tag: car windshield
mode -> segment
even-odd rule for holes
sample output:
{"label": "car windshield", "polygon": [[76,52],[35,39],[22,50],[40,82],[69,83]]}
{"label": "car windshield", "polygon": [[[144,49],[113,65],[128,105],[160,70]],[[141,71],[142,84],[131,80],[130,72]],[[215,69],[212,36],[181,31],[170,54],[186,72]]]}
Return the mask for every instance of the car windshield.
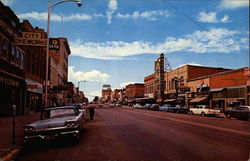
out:
{"label": "car windshield", "polygon": [[77,115],[75,114],[77,113],[73,110],[75,109],[55,109],[53,110],[49,110],[45,112],[45,119],[60,117],[73,116]]}

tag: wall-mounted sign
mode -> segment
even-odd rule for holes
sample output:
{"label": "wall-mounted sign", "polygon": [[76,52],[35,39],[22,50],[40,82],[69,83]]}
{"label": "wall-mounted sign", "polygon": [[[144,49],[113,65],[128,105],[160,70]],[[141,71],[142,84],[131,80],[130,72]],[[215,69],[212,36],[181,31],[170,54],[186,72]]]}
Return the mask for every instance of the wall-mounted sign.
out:
{"label": "wall-mounted sign", "polygon": [[9,85],[10,86],[19,87],[20,85],[20,83],[12,79],[8,78],[7,78],[0,76],[0,84]]}
{"label": "wall-mounted sign", "polygon": [[29,39],[42,39],[41,33],[29,32],[22,32],[22,38]]}
{"label": "wall-mounted sign", "polygon": [[[31,32],[22,32],[22,37],[16,37],[15,39],[15,43],[16,45],[29,46],[39,46],[46,47],[47,45],[47,39],[43,39],[41,33]],[[58,50],[60,48],[60,44],[59,39],[54,38],[50,38],[50,43],[49,45],[50,49]]]}
{"label": "wall-mounted sign", "polygon": [[50,38],[49,45],[49,47],[50,49],[59,50],[60,46],[60,42],[59,39],[54,38]]}
{"label": "wall-mounted sign", "polygon": [[19,38],[15,38],[15,44],[17,45],[32,46],[42,46],[46,47],[47,45],[47,40],[45,39],[33,39]]}

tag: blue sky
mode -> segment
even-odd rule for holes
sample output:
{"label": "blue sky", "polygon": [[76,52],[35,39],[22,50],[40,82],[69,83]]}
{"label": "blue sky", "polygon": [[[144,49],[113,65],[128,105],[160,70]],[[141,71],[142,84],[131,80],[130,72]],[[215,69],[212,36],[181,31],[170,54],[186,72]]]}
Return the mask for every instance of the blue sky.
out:
{"label": "blue sky", "polygon": [[[80,89],[84,91],[87,95],[99,95],[103,84],[111,84],[112,88],[120,88],[129,82],[143,82],[144,77],[154,72],[153,63],[160,53],[164,53],[173,68],[186,64],[192,64],[216,67],[233,68],[231,69],[249,66],[249,0],[152,0],[84,0],[82,8],[77,7],[76,3],[69,2],[58,5],[52,9],[51,32],[51,37],[67,37],[71,48],[71,55],[69,59],[69,81],[74,82],[77,86],[77,81],[86,80],[86,83],[81,83]],[[46,30],[47,18],[47,0],[2,0],[7,6],[8,4],[21,20],[28,19],[34,27],[37,26]],[[57,2],[57,0],[52,0],[52,3]]]}

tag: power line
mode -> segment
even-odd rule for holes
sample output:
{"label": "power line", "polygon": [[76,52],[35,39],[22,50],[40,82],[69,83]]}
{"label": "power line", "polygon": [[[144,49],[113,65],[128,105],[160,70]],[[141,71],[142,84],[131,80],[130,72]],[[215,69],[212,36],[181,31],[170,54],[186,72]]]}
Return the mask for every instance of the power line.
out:
{"label": "power line", "polygon": [[[202,29],[206,31],[211,35],[218,39],[220,38],[215,34],[211,32],[205,27],[196,21],[192,19],[192,18],[182,11],[172,4],[167,0],[161,0],[166,3],[172,8],[178,12],[180,13],[194,24],[201,28]],[[222,38],[221,41],[222,43],[226,48],[227,46],[224,40]]]}

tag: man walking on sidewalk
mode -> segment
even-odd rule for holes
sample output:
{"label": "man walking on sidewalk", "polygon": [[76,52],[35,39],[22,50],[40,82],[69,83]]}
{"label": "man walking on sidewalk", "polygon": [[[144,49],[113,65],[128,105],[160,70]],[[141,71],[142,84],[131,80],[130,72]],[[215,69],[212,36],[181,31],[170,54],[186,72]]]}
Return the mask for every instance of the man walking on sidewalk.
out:
{"label": "man walking on sidewalk", "polygon": [[95,106],[91,101],[90,103],[87,108],[88,108],[90,116],[90,120],[93,120],[94,116],[94,112]]}

